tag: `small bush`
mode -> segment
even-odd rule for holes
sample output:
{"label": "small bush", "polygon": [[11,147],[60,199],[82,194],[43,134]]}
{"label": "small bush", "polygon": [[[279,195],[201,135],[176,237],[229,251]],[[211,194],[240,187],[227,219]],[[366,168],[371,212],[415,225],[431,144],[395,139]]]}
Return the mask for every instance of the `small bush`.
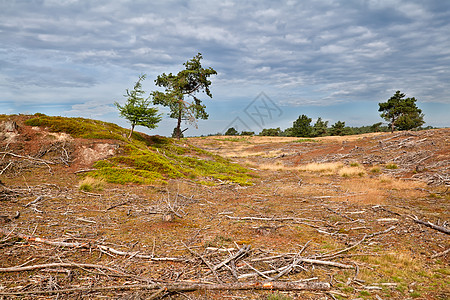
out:
{"label": "small bush", "polygon": [[338,174],[343,177],[352,177],[357,176],[361,177],[365,176],[366,173],[365,173],[364,169],[363,169],[359,167],[344,167],[339,170]]}
{"label": "small bush", "polygon": [[299,170],[301,171],[318,172],[334,172],[343,166],[342,163],[336,162],[332,162],[330,163],[310,163],[306,165],[300,166]]}
{"label": "small bush", "polygon": [[381,171],[382,170],[378,167],[373,167],[370,171],[371,173],[376,174],[380,173]]}
{"label": "small bush", "polygon": [[105,182],[104,180],[100,178],[96,178],[90,177],[89,176],[80,181],[79,185],[79,189],[86,192],[98,191],[102,191],[104,188]]}
{"label": "small bush", "polygon": [[357,162],[353,162],[349,164],[351,165],[349,166],[354,167],[358,167],[361,165]]}
{"label": "small bush", "polygon": [[398,168],[397,164],[393,163],[389,163],[391,164],[387,164],[386,167],[385,165],[386,169],[398,169]]}

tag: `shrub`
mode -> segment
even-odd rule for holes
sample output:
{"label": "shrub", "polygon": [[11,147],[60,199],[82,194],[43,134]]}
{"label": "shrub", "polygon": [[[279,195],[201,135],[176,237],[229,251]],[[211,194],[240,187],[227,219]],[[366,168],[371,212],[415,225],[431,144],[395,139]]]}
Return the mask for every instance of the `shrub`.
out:
{"label": "shrub", "polygon": [[388,169],[398,169],[398,168],[397,164],[393,163],[389,163],[391,164],[387,164],[385,167]]}
{"label": "shrub", "polygon": [[79,184],[79,189],[86,192],[97,191],[102,191],[104,188],[105,182],[104,180],[100,178],[95,178],[87,176],[82,180],[81,180]]}

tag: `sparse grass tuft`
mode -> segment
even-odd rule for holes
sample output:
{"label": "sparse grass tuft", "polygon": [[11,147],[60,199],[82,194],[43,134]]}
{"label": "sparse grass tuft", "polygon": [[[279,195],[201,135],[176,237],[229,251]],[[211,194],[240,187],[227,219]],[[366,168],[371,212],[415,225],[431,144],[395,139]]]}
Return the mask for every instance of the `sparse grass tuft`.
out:
{"label": "sparse grass tuft", "polygon": [[389,163],[391,164],[388,164],[384,167],[387,169],[398,169],[398,165],[394,163]]}
{"label": "sparse grass tuft", "polygon": [[337,171],[339,169],[343,167],[343,164],[339,162],[334,162],[330,163],[310,163],[306,165],[300,166],[299,169],[300,171],[315,172],[329,172],[333,173]]}
{"label": "sparse grass tuft", "polygon": [[105,181],[101,178],[97,178],[89,177],[90,176],[86,177],[79,182],[79,189],[86,192],[98,191],[102,191],[103,190],[105,185]]}
{"label": "sparse grass tuft", "polygon": [[339,169],[338,174],[343,177],[352,177],[357,176],[362,177],[366,175],[366,173],[364,169],[360,167],[341,167],[343,168]]}
{"label": "sparse grass tuft", "polygon": [[378,167],[375,167],[371,168],[370,172],[373,174],[377,174],[381,172],[381,169]]}

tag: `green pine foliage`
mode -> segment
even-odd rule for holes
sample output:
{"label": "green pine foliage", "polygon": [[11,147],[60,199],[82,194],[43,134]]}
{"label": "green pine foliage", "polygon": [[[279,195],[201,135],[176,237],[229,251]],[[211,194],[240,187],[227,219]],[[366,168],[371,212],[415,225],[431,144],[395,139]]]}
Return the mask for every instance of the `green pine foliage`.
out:
{"label": "green pine foliage", "polygon": [[[157,91],[152,92],[153,100],[153,104],[160,105],[170,108],[169,117],[177,120],[177,125],[174,131],[174,136],[180,139],[183,132],[181,125],[182,121],[186,121],[196,126],[197,119],[202,119],[206,120],[209,116],[206,111],[206,107],[196,95],[200,92],[204,92],[208,97],[212,98],[212,94],[209,88],[211,84],[209,77],[218,73],[212,68],[203,68],[201,64],[202,55],[199,53],[184,64],[185,69],[179,72],[175,75],[171,73],[168,74],[164,73],[158,76],[154,83],[158,86],[165,88],[165,92]],[[192,101],[187,101],[188,97]]]}
{"label": "green pine foliage", "polygon": [[150,106],[152,103],[149,98],[146,99],[142,96],[146,93],[142,89],[142,82],[147,77],[144,75],[140,75],[138,80],[135,84],[134,88],[130,92],[127,88],[125,97],[127,97],[127,102],[122,106],[117,102],[114,103],[117,108],[118,108],[120,115],[129,121],[131,125],[131,130],[128,138],[130,138],[133,133],[135,126],[144,126],[150,129],[154,129],[161,120],[161,115],[158,115],[158,109]]}
{"label": "green pine foliage", "polygon": [[405,98],[406,94],[399,92],[401,91],[397,91],[388,101],[383,103],[379,103],[379,112],[381,112],[380,116],[388,122],[392,132],[396,129],[401,130],[409,130],[417,128],[421,126],[425,123],[423,119],[424,117],[422,110],[417,107],[416,102],[417,101],[414,97],[410,98]]}

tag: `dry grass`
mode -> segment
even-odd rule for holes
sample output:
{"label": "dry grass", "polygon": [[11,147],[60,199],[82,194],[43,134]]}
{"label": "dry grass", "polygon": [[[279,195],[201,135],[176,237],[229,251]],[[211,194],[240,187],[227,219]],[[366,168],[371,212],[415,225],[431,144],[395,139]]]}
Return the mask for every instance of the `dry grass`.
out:
{"label": "dry grass", "polygon": [[338,170],[338,174],[343,177],[356,177],[354,176],[364,177],[366,174],[366,170],[365,172],[364,168],[358,166],[352,167],[348,167],[344,166]]}
{"label": "dry grass", "polygon": [[331,173],[335,173],[338,170],[344,166],[341,162],[332,162],[330,163],[310,163],[299,167],[298,170],[302,171],[311,172]]}
{"label": "dry grass", "polygon": [[106,181],[101,178],[95,178],[87,176],[79,182],[79,189],[86,192],[98,191],[102,191],[105,187]]}
{"label": "dry grass", "polygon": [[[397,226],[394,230],[371,237],[335,260],[339,262],[358,265],[358,271],[303,264],[307,271],[292,272],[280,279],[293,281],[315,277],[320,281],[332,282],[334,291],[346,296],[335,295],[335,299],[412,299],[448,299],[448,256],[432,259],[432,255],[448,248],[448,240],[445,235],[415,223],[407,216],[413,214],[432,222],[448,220],[448,192],[443,186],[438,188],[414,181],[407,181],[380,174],[388,172],[383,165],[368,167],[366,176],[361,177],[363,156],[372,144],[352,145],[342,143],[346,137],[321,138],[321,143],[284,144],[284,138],[253,137],[241,140],[217,141],[210,138],[199,138],[192,143],[222,155],[238,157],[237,161],[251,164],[257,177],[253,186],[243,186],[227,183],[211,186],[198,185],[188,178],[171,179],[166,186],[118,185],[106,183],[100,198],[73,190],[79,179],[65,169],[51,177],[45,168],[39,170],[42,176],[17,177],[2,181],[8,185],[20,187],[33,186],[39,193],[55,184],[64,188],[53,188],[54,193],[61,193],[50,201],[42,201],[37,208],[46,212],[44,219],[36,210],[22,209],[31,197],[22,197],[5,205],[5,213],[11,215],[21,209],[21,217],[14,221],[23,232],[30,233],[34,227],[33,235],[63,240],[71,237],[105,242],[124,251],[131,251],[163,257],[182,257],[197,260],[192,264],[144,261],[135,257],[112,257],[88,251],[57,249],[63,260],[101,264],[117,267],[129,273],[147,277],[158,282],[169,282],[175,278],[182,281],[203,280],[214,281],[213,276],[205,277],[208,268],[188,252],[181,242],[190,246],[212,263],[217,264],[229,255],[205,252],[208,246],[230,248],[248,244],[252,246],[252,255],[274,255],[286,253],[296,253],[308,242],[302,256],[312,257],[345,249],[359,241],[366,235],[384,231],[392,225]],[[46,263],[54,252],[53,248],[34,244],[27,248],[21,243],[2,243],[4,252],[12,253],[1,262],[6,266],[23,264],[35,257],[35,263]],[[79,269],[71,282],[65,282],[66,274],[57,278],[60,286],[117,285],[129,279],[98,277]],[[35,284],[31,276],[36,275],[49,278],[49,271],[17,274],[2,274],[2,285],[11,290],[31,284],[30,290],[45,287],[42,283]],[[193,299],[200,295],[210,299],[229,298],[268,299],[268,292],[227,292],[223,291],[185,296]],[[332,158],[338,161],[341,153],[356,155],[336,163],[307,163]],[[292,294],[294,299],[313,299],[328,296],[319,292],[308,298],[309,293]],[[229,271],[224,268],[218,271],[223,281],[232,280]],[[93,187],[96,183],[87,178],[78,183]],[[167,219],[162,217],[173,210],[180,215]],[[274,158],[290,151],[299,153],[288,157]],[[266,217],[269,220],[243,220],[250,217]],[[394,174],[403,176],[404,164]],[[116,298],[128,296],[125,292],[117,292]],[[395,219],[390,223],[382,223],[379,219]],[[384,286],[380,283],[392,283],[397,285]],[[261,142],[274,144],[254,146]],[[291,219],[280,222],[276,218]],[[242,219],[230,219],[225,216],[231,216]],[[280,299],[279,293],[271,299]],[[367,289],[378,285],[379,289]]]}

